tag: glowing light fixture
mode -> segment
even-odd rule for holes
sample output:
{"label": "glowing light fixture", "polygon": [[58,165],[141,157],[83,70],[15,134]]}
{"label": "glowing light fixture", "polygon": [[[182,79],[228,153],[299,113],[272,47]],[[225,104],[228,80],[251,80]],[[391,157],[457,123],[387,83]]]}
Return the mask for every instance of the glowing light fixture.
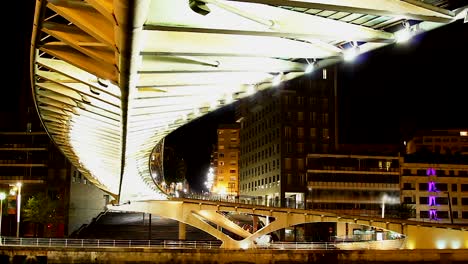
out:
{"label": "glowing light fixture", "polygon": [[249,248],[249,243],[246,241],[242,241],[240,244],[241,249],[245,249],[244,250]]}
{"label": "glowing light fixture", "polygon": [[351,41],[351,47],[345,50],[344,53],[344,60],[347,61],[353,61],[359,54],[360,50],[358,45],[357,42],[353,41],[352,43]]}
{"label": "glowing light fixture", "polygon": [[436,248],[439,249],[443,249],[447,248],[447,241],[439,239],[439,240],[436,241]]}
{"label": "glowing light fixture", "polygon": [[207,174],[207,180],[205,182],[205,186],[207,187],[208,191],[211,191],[212,185],[213,187],[214,179],[214,170],[211,166]]}
{"label": "glowing light fixture", "polygon": [[408,22],[406,21],[404,22],[403,23],[403,30],[399,31],[395,33],[397,43],[403,43],[408,41],[412,36],[412,34],[410,26]]}
{"label": "glowing light fixture", "polygon": [[21,203],[21,194],[22,184],[21,182],[17,182],[16,185],[18,190],[17,197],[17,224],[16,235],[17,239],[19,237],[20,225],[20,221]]}
{"label": "glowing light fixture", "polygon": [[6,194],[4,192],[0,192],[0,244],[2,244],[1,231],[1,227],[3,211],[3,200],[6,198]]}
{"label": "glowing light fixture", "polygon": [[308,64],[306,68],[305,73],[310,73],[314,70],[315,66],[315,59],[310,63],[306,58],[306,60]]}
{"label": "glowing light fixture", "polygon": [[273,78],[272,83],[272,85],[275,86],[279,85],[282,81],[283,75],[283,73],[279,73]]}

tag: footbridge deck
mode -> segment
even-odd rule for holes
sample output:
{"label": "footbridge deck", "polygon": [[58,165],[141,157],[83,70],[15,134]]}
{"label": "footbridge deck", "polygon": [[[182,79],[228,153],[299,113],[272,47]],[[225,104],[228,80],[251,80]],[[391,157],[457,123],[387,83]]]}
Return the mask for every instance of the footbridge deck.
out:
{"label": "footbridge deck", "polygon": [[[423,222],[390,218],[382,218],[353,215],[344,215],[326,211],[322,211],[255,205],[250,204],[180,198],[172,198],[168,200],[135,201],[119,205],[109,206],[110,210],[141,212],[149,213],[179,221],[196,227],[208,233],[221,240],[224,248],[246,248],[255,247],[254,241],[259,237],[284,228],[306,223],[323,222],[349,223],[373,227],[402,234],[406,237],[406,241],[402,248],[415,249],[468,248],[468,233],[464,226],[431,222]],[[234,212],[265,217],[264,226],[255,232],[250,232],[236,224],[220,212]],[[243,238],[242,240],[235,240],[222,232],[216,227],[221,227]]]}

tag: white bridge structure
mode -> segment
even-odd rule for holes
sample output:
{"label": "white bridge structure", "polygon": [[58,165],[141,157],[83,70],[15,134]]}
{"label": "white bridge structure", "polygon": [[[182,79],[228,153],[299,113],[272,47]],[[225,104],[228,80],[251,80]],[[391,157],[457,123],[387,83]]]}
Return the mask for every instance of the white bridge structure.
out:
{"label": "white bridge structure", "polygon": [[[171,200],[160,184],[164,179],[162,173],[150,174],[150,155],[157,145],[173,130],[212,111],[264,89],[271,89],[278,82],[300,77],[312,69],[328,66],[354,55],[405,40],[409,37],[466,18],[466,7],[455,10],[444,9],[444,1],[391,0],[121,0],[37,0],[31,44],[31,69],[32,91],[37,109],[43,124],[50,137],[78,170],[91,182],[114,197],[121,204],[128,202],[122,209],[158,213],[154,203]],[[239,242],[218,234],[226,247],[239,248]],[[172,214],[177,220],[196,225],[180,215]],[[152,205],[144,208],[132,208],[133,204],[140,206],[145,201]],[[275,229],[287,226],[286,220],[282,225],[277,219]],[[468,243],[462,243],[461,247],[468,248]],[[249,235],[241,232],[247,240]],[[198,219],[204,215],[197,214]]]}

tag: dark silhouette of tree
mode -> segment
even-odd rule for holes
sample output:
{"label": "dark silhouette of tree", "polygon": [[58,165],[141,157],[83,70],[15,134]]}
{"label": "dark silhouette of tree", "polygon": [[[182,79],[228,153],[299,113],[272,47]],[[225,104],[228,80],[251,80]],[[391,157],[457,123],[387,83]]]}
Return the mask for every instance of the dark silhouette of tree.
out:
{"label": "dark silhouette of tree", "polygon": [[[60,211],[59,206],[59,201],[50,199],[45,193],[40,193],[28,199],[27,203],[24,207],[23,212],[24,221],[34,223],[34,236],[36,237],[49,225],[55,225],[61,222],[63,217],[58,213]],[[45,235],[48,236],[48,234]]]}
{"label": "dark silhouette of tree", "polygon": [[408,204],[402,203],[404,204],[398,204],[386,207],[386,214],[385,214],[387,217],[405,219],[414,218],[415,216],[416,211],[413,204]]}

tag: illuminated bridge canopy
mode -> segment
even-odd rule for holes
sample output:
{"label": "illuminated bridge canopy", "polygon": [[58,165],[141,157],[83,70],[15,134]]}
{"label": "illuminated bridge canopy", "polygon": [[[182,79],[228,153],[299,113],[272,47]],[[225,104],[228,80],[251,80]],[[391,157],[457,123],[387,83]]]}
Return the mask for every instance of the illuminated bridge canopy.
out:
{"label": "illuminated bridge canopy", "polygon": [[445,10],[442,1],[394,0],[229,0],[89,0],[85,1],[71,0],[37,0],[31,51],[33,92],[38,112],[49,135],[81,173],[97,186],[120,200],[166,199],[166,195],[159,187],[160,177],[150,173],[149,164],[150,155],[156,144],[173,130],[199,117],[258,91],[272,87],[279,80],[284,81],[304,75],[310,64],[318,68],[338,62],[351,50],[365,52],[394,43],[407,32],[417,34],[463,18],[465,10]]}

